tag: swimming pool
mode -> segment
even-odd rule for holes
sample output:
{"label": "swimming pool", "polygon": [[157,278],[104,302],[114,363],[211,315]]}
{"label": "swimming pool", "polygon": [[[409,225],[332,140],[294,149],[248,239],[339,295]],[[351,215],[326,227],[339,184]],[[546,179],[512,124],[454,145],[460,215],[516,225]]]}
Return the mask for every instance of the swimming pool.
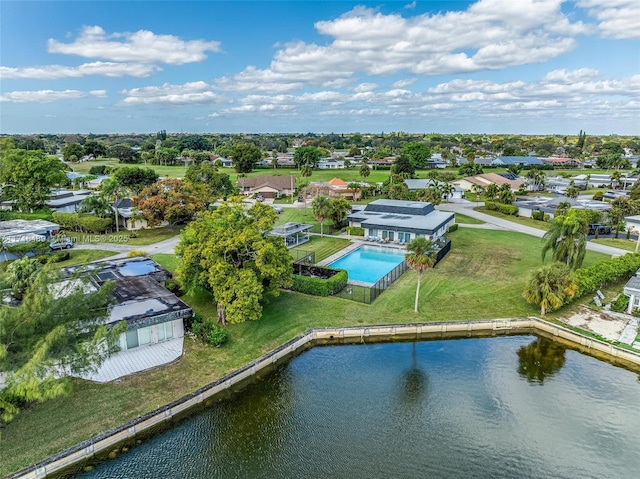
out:
{"label": "swimming pool", "polygon": [[365,245],[351,252],[327,266],[333,268],[346,269],[350,280],[368,283],[375,283],[381,278],[391,271],[405,259],[405,250]]}

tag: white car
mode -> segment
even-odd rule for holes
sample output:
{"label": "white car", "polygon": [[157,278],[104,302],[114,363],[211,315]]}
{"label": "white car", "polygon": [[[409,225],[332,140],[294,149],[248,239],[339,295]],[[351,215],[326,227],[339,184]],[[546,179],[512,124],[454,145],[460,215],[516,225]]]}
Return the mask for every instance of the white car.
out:
{"label": "white car", "polygon": [[50,243],[50,250],[54,250],[67,249],[72,248],[74,245],[73,241],[69,238],[68,237],[65,237],[61,238],[56,238],[52,241]]}

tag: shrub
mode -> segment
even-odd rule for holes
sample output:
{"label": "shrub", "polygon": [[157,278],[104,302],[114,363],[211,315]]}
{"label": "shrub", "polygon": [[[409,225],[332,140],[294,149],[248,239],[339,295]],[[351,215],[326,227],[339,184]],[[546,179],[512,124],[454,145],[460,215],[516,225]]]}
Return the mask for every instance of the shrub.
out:
{"label": "shrub", "polygon": [[615,300],[611,302],[611,310],[615,312],[626,312],[629,302],[629,297],[623,294],[619,294]]}
{"label": "shrub", "polygon": [[351,236],[364,236],[364,228],[360,227],[349,227],[348,230]]}
{"label": "shrub", "polygon": [[533,211],[532,212],[532,217],[534,220],[543,221],[544,221],[545,215],[545,214],[543,211],[535,210]]}
{"label": "shrub", "polygon": [[596,201],[603,201],[603,197],[604,195],[603,191],[597,191],[593,196],[593,200]]}
{"label": "shrub", "polygon": [[335,294],[341,291],[346,286],[348,279],[348,274],[346,270],[334,270],[339,272],[327,279],[323,279],[296,274],[293,275],[293,281],[292,290],[312,295],[321,296],[327,296]]}
{"label": "shrub", "polygon": [[181,288],[181,285],[174,279],[169,279],[165,281],[165,288],[177,296],[182,296],[183,292]]}
{"label": "shrub", "polygon": [[87,232],[96,233],[102,233],[110,229],[112,222],[112,218],[100,218],[95,216],[85,215],[79,215],[78,220],[79,225],[82,230]]}
{"label": "shrub", "polygon": [[213,346],[218,347],[225,343],[228,339],[228,332],[223,328],[219,326],[211,319],[205,319],[200,315],[196,313],[189,319],[191,320],[185,322],[185,326],[193,332],[198,337],[203,341]]}
{"label": "shrub", "polygon": [[105,175],[106,171],[107,165],[95,165],[97,166],[92,166],[89,171],[90,176],[91,175]]}
{"label": "shrub", "polygon": [[457,230],[459,227],[459,225],[458,224],[454,224],[449,227],[448,232],[452,232]]}
{"label": "shrub", "polygon": [[45,259],[48,258],[48,262],[52,263],[56,263],[68,260],[70,257],[70,252],[66,251],[60,251],[44,257]]}
{"label": "shrub", "polygon": [[600,260],[587,267],[576,270],[575,275],[576,282],[578,286],[578,296],[594,292],[605,284],[632,277],[640,267],[640,254],[629,254],[609,259]]}
{"label": "shrub", "polygon": [[142,250],[132,250],[127,253],[127,257],[131,257],[146,256],[146,252]]}
{"label": "shrub", "polygon": [[497,211],[503,214],[508,215],[517,216],[519,211],[518,207],[513,205],[499,203],[488,201],[485,202],[485,207],[489,210],[493,211]]}

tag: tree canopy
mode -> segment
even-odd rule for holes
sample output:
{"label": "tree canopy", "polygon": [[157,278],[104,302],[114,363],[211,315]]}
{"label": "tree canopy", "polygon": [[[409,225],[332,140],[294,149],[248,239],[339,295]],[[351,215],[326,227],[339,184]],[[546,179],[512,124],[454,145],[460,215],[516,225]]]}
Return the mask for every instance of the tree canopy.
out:
{"label": "tree canopy", "polygon": [[543,236],[545,243],[542,249],[542,260],[550,250],[553,254],[553,260],[566,264],[570,269],[575,270],[581,266],[585,256],[586,250],[586,240],[587,224],[585,216],[570,208],[565,214],[555,217],[549,229]]}
{"label": "tree canopy", "polygon": [[321,157],[321,150],[314,146],[304,146],[296,149],[294,153],[294,161],[298,167],[302,167],[304,165],[309,165],[311,168],[317,165]]}
{"label": "tree canopy", "polygon": [[119,187],[129,190],[134,194],[139,194],[143,189],[152,185],[158,180],[159,176],[153,169],[137,167],[138,166],[125,166],[117,168],[114,175]]}
{"label": "tree canopy", "polygon": [[205,203],[210,204],[221,198],[225,199],[236,191],[235,187],[232,183],[228,174],[219,172],[216,167],[207,162],[203,162],[190,166],[187,170],[184,179],[188,183],[196,190],[199,198]]}
{"label": "tree canopy", "polygon": [[233,147],[230,155],[235,167],[236,171],[240,173],[247,173],[251,172],[257,163],[262,157],[262,153],[259,147],[258,147],[252,143],[236,143]]}
{"label": "tree canopy", "polygon": [[407,158],[411,164],[416,169],[421,169],[426,168],[429,160],[432,154],[431,148],[424,143],[418,142],[406,142],[401,149],[401,155]]}
{"label": "tree canopy", "polygon": [[[58,273],[47,268],[23,278],[27,283],[23,301],[16,307],[0,302],[0,370],[6,372],[5,387],[0,390],[0,423],[10,421],[24,404],[46,400],[68,393],[71,387],[71,381],[65,374],[79,374],[95,370],[107,355],[115,351],[117,339],[126,328],[124,321],[113,328],[108,328],[105,323],[112,300],[113,285],[109,282],[96,291],[87,293],[84,285],[89,278],[78,275],[63,283]],[[4,282],[11,281],[11,277],[3,277]]]}
{"label": "tree canopy", "polygon": [[133,203],[142,213],[150,226],[158,225],[164,221],[168,222],[172,226],[190,221],[204,206],[191,184],[178,179],[168,179],[159,181],[144,189],[133,199]]}
{"label": "tree canopy", "polygon": [[526,301],[539,306],[543,316],[548,312],[554,311],[570,300],[576,294],[578,287],[575,282],[571,271],[568,266],[558,261],[555,261],[550,264],[543,267],[533,273],[528,280],[522,294]]}
{"label": "tree canopy", "polygon": [[3,184],[2,195],[3,200],[15,200],[17,208],[21,211],[31,211],[43,207],[50,193],[50,189],[55,185],[66,181],[65,165],[55,157],[47,156],[42,150],[25,150],[9,149],[0,153],[0,184]]}
{"label": "tree canopy", "polygon": [[178,273],[185,290],[192,291],[203,288],[211,292],[217,305],[218,323],[235,323],[260,319],[262,312],[261,302],[266,295],[277,296],[280,288],[290,286],[292,279],[291,258],[282,238],[269,235],[277,216],[275,210],[269,206],[257,203],[247,209],[238,197],[224,202],[213,211],[203,213],[186,227],[176,251],[182,258]]}

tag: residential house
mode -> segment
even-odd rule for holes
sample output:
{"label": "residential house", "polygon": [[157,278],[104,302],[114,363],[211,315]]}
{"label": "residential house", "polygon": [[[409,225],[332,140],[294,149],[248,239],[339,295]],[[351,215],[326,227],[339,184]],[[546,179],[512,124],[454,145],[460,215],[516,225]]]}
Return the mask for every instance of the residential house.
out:
{"label": "residential house", "polygon": [[503,166],[508,167],[509,165],[532,166],[539,166],[544,164],[539,158],[528,156],[499,156],[491,161],[491,165],[496,166]]}
{"label": "residential house", "polygon": [[343,158],[338,158],[329,157],[325,158],[321,158],[315,167],[318,169],[344,169],[345,167]]}
{"label": "residential house", "polygon": [[53,211],[60,213],[71,213],[76,212],[79,208],[79,204],[91,194],[91,192],[87,190],[70,191],[65,189],[53,189],[48,199],[45,204]]}
{"label": "residential house", "polygon": [[[354,199],[359,194],[360,188],[371,186],[365,182],[358,182],[348,183],[339,178],[334,178],[325,182],[311,182],[307,187],[307,192],[313,197],[321,196],[332,197],[342,197],[350,199]],[[359,188],[354,188],[355,184],[358,184]]]}
{"label": "residential house", "polygon": [[260,176],[258,177],[243,177],[238,179],[237,186],[244,195],[248,196],[260,194],[266,198],[279,198],[285,196],[292,196],[295,191],[295,176]]}
{"label": "residential house", "polygon": [[436,241],[440,239],[455,222],[453,213],[436,210],[432,204],[427,202],[415,202],[409,201],[380,199],[372,202],[362,207],[354,206],[352,214],[348,216],[349,226],[356,227],[363,227],[365,238],[374,238],[389,242],[408,243],[417,237],[424,237]]}
{"label": "residential house", "polygon": [[540,157],[539,159],[543,164],[548,165],[552,165],[557,168],[573,168],[582,166],[582,162],[577,159],[565,157]]}
{"label": "residential house", "polygon": [[516,180],[512,180],[495,173],[488,173],[467,177],[450,182],[466,191],[468,191],[472,189],[474,185],[484,189],[491,184],[495,184],[499,187],[505,184],[509,184],[513,192],[519,190],[522,185],[526,185],[526,181]]}
{"label": "residential house", "polygon": [[[183,320],[192,315],[192,310],[174,294],[167,290],[163,285],[164,281],[171,277],[171,273],[149,258],[139,257],[93,263],[87,267],[92,276],[88,286],[82,286],[88,291],[95,291],[104,283],[111,280],[115,281],[114,295],[116,302],[110,311],[107,320],[108,326],[113,326],[121,321],[125,321],[128,329],[119,338],[120,351],[110,357],[94,372],[83,375],[85,379],[100,382],[107,382],[127,375],[172,362],[181,357],[183,349],[184,327]],[[60,290],[74,286],[72,276],[83,266],[75,266],[62,270],[66,280],[60,284]]]}
{"label": "residential house", "polygon": [[[442,183],[436,180],[426,179],[405,179],[404,181],[410,191],[415,191],[429,188],[432,185],[437,185]],[[452,185],[454,189],[453,193],[449,196],[448,200],[455,199],[462,199],[465,190],[457,185]]]}
{"label": "residential house", "polygon": [[568,203],[571,208],[604,212],[608,211],[611,207],[610,203],[599,201],[577,199],[573,199],[565,196],[549,197],[535,196],[537,197],[526,197],[518,198],[513,204],[519,208],[518,212],[519,216],[528,217],[532,217],[532,211],[541,211],[553,218],[556,210],[561,203]]}
{"label": "residential house", "polygon": [[628,280],[623,289],[623,294],[629,296],[629,301],[627,309],[627,313],[630,314],[635,310],[640,308],[640,271],[638,271],[635,276],[634,276]]}

